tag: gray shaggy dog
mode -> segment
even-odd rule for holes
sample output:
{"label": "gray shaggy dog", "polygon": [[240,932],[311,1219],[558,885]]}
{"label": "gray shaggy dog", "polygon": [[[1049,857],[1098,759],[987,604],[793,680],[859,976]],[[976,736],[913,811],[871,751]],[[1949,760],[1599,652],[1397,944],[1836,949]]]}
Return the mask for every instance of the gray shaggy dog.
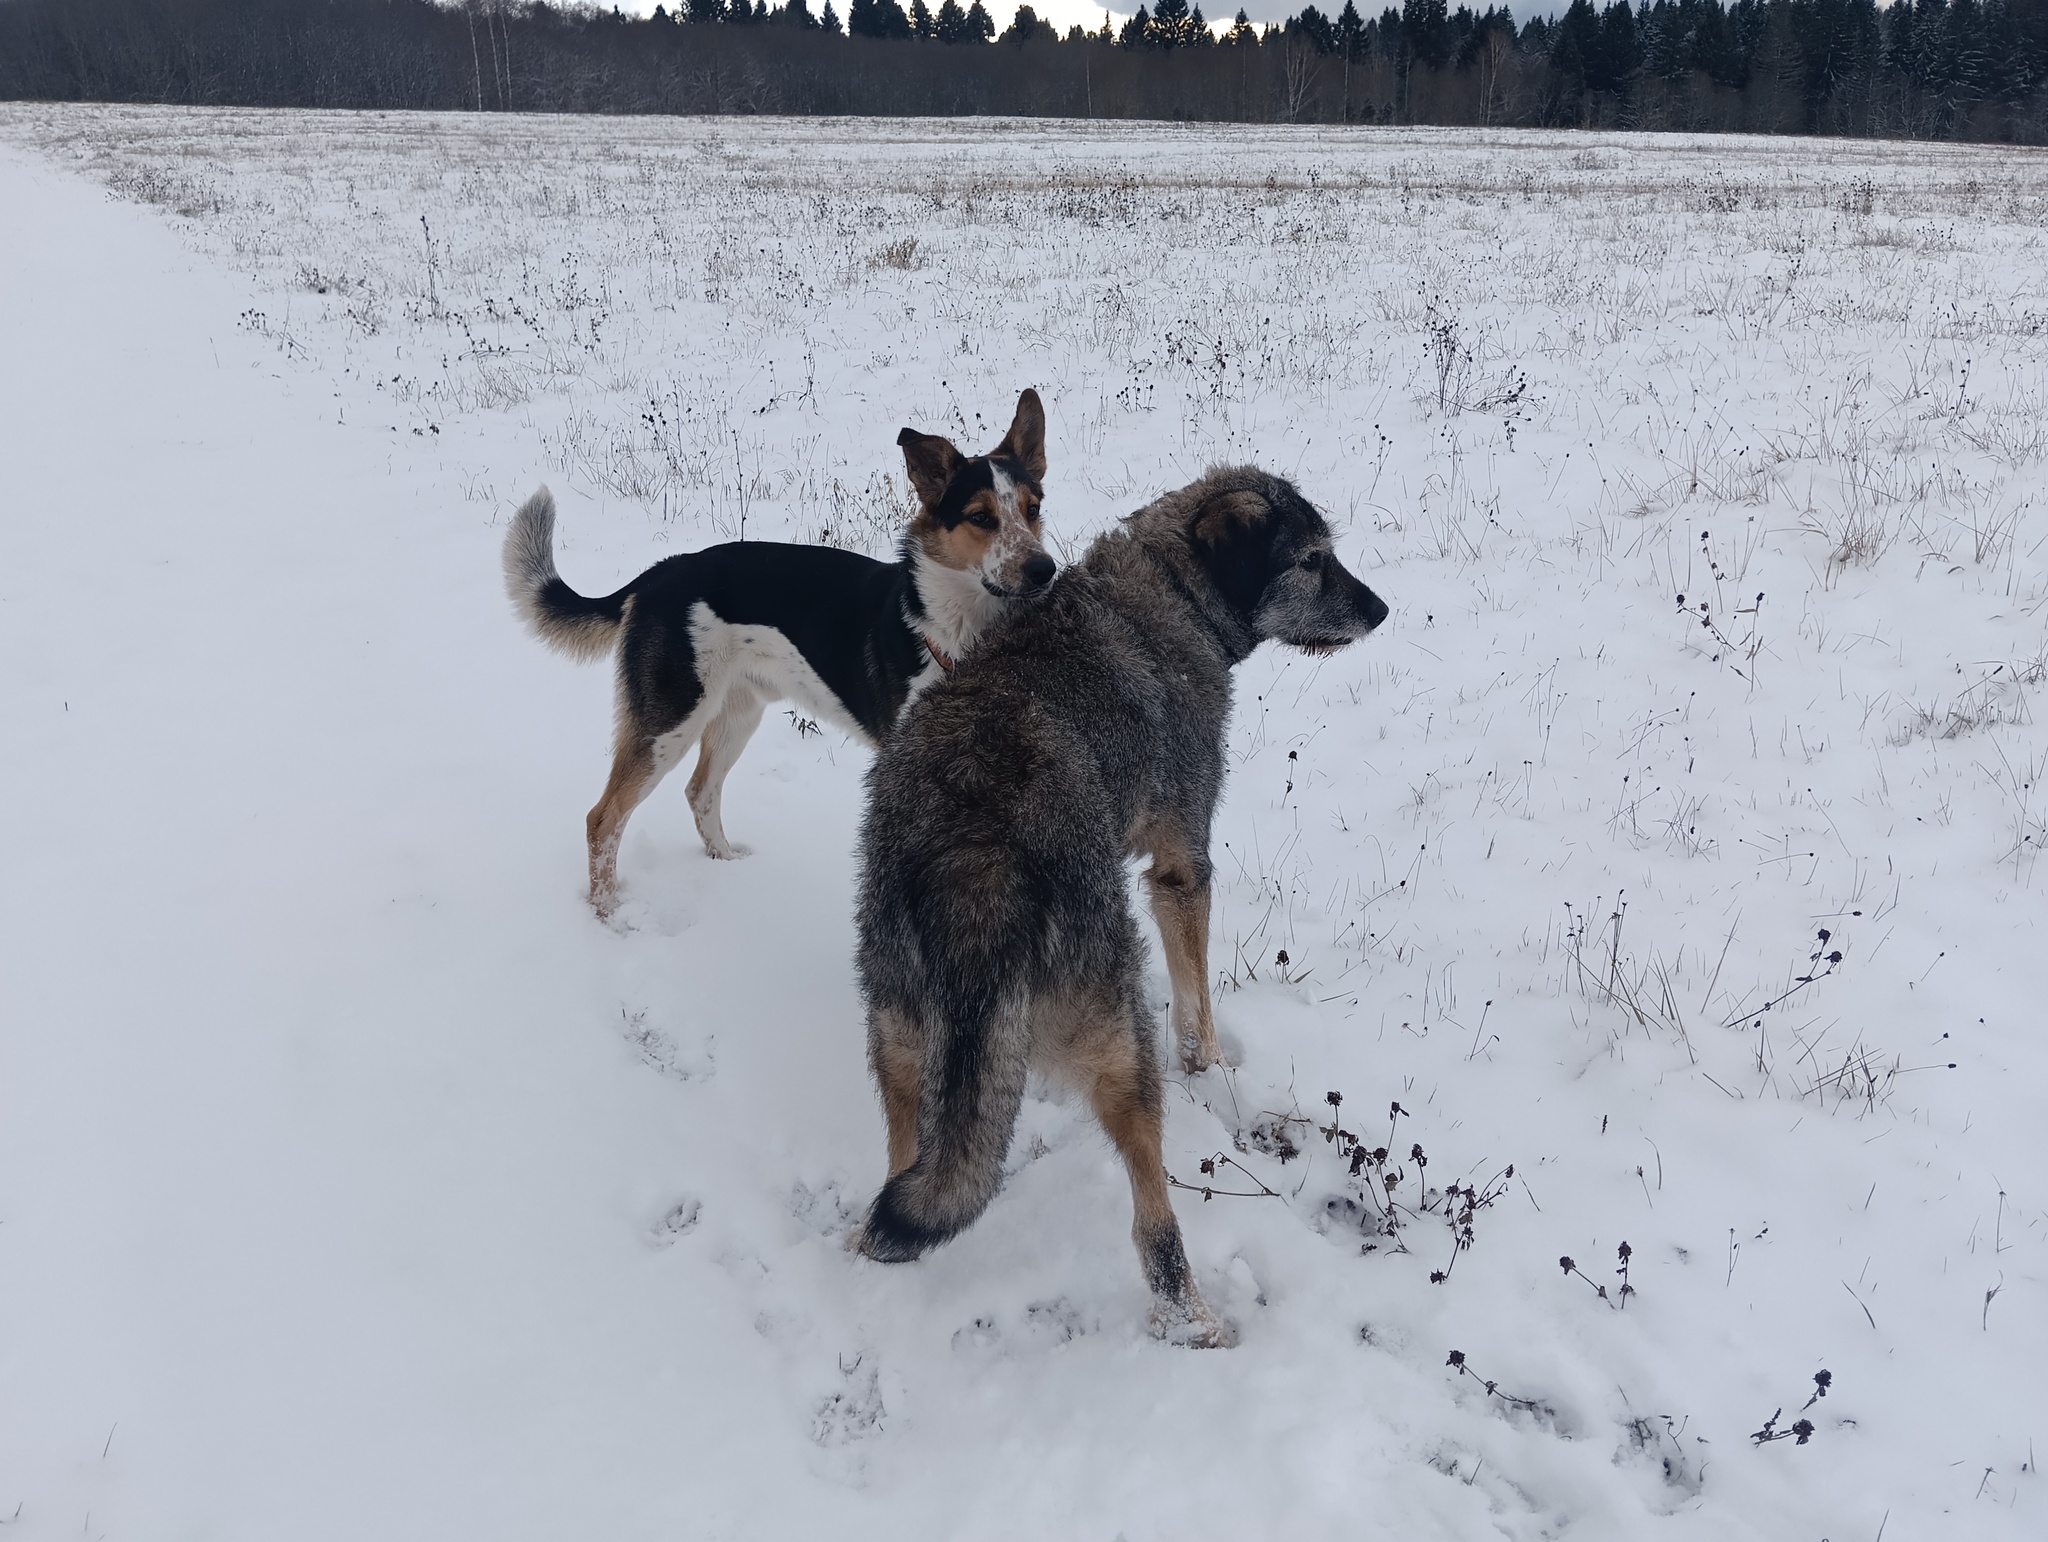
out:
{"label": "gray shaggy dog", "polygon": [[1232,669],[1268,638],[1320,654],[1376,628],[1388,608],[1334,557],[1327,523],[1287,480],[1247,467],[1220,469],[1143,509],[1100,538],[1042,601],[1012,611],[961,666],[918,700],[872,768],[861,845],[858,966],[868,1014],[870,1059],[886,1112],[889,1176],[851,1244],[881,1262],[909,1261],[973,1223],[995,1194],[1029,1068],[1035,1067],[1082,1093],[1126,1164],[1135,1201],[1134,1240],[1153,1295],[1155,1330],[1182,1343],[1227,1345],[1235,1332],[1206,1308],[1190,1274],[1163,1167],[1161,1074],[1155,1027],[1142,989],[1142,947],[1126,894],[1126,858],[1141,855],[1172,983],[1174,1024],[1185,1064],[1196,1071],[1219,1060],[1206,990],[1210,826],[1221,788]]}

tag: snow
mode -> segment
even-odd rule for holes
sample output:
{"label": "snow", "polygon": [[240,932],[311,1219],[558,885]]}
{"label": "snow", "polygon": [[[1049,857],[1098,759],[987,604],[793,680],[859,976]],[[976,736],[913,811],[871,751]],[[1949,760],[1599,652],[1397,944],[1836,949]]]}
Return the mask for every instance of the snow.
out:
{"label": "snow", "polygon": [[[2028,151],[1790,141],[1054,124],[526,119],[0,107],[0,396],[10,494],[0,606],[7,812],[0,824],[0,1509],[9,1537],[1114,1537],[2029,1538],[2042,1532],[2035,1369],[2048,1361],[2040,1035],[2044,632],[2048,162]],[[773,711],[726,788],[739,864],[704,857],[679,785],[661,788],[628,830],[619,927],[583,904],[581,821],[607,765],[608,681],[538,649],[508,613],[497,570],[504,518],[542,480],[558,494],[563,575],[593,593],[666,554],[739,533],[884,548],[902,505],[902,424],[992,444],[1026,383],[1049,407],[1048,522],[1067,550],[1214,459],[1253,458],[1295,477],[1340,526],[1340,552],[1396,609],[1380,635],[1327,661],[1265,650],[1240,669],[1214,924],[1218,1023],[1237,1068],[1169,1085],[1168,1167],[1181,1182],[1279,1197],[1176,1194],[1191,1259],[1243,1345],[1204,1355],[1150,1341],[1122,1171],[1082,1109],[1029,1097],[1002,1194],[976,1228],[913,1267],[872,1266],[840,1245],[883,1170],[851,966],[851,864],[866,752]],[[1343,1219],[1365,1199],[1322,1134],[1338,1089],[1342,1128],[1391,1147],[1399,1200],[1513,1170],[1454,1264],[1440,1197],[1394,1240]],[[1777,1408],[1811,1440],[1750,1441]]]}

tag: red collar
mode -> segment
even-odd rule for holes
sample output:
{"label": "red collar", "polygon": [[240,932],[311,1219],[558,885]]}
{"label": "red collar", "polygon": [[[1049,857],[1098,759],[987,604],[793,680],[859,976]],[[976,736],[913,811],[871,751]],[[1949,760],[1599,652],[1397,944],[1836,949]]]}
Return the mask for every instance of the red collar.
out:
{"label": "red collar", "polygon": [[939,665],[944,672],[951,673],[955,667],[954,661],[943,652],[928,634],[924,634],[923,639],[931,656]]}

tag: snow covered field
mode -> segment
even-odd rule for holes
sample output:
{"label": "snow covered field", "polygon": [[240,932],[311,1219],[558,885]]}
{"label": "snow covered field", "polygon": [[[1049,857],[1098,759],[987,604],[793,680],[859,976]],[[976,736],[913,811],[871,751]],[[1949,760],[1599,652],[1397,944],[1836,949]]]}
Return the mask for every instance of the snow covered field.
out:
{"label": "snow covered field", "polygon": [[[0,107],[0,422],[8,484],[0,637],[6,812],[0,831],[0,1537],[1788,1538],[2040,1537],[2048,1287],[2042,846],[2048,827],[2048,158],[1992,149],[1749,140],[1027,124],[437,118]],[[607,767],[608,678],[542,652],[509,616],[496,565],[504,518],[543,479],[560,500],[563,575],[597,593],[662,555],[741,534],[886,550],[904,507],[900,425],[992,444],[1026,383],[1049,408],[1048,524],[1067,550],[1211,461],[1250,458],[1293,476],[1340,524],[1342,556],[1396,608],[1380,635],[1327,661],[1265,650],[1240,669],[1211,961],[1229,1071],[1171,1083],[1167,1151],[1191,1259],[1243,1345],[1203,1355],[1148,1340],[1122,1171],[1083,1110],[1028,1098],[1005,1190],[975,1229],[918,1265],[885,1270],[839,1246],[883,1170],[851,966],[851,860],[866,752],[774,713],[727,786],[726,825],[756,856],[709,862],[673,780],[631,825],[618,929],[583,905],[582,820]],[[1388,1147],[1389,1192],[1321,1126]]]}

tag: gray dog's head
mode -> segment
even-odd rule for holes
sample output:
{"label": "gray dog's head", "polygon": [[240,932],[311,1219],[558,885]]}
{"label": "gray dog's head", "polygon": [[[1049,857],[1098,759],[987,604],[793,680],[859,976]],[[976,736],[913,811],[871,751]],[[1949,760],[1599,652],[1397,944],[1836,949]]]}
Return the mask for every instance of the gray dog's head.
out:
{"label": "gray dog's head", "polygon": [[1189,555],[1208,578],[1230,614],[1248,632],[1250,645],[1270,638],[1314,654],[1329,653],[1374,630],[1389,614],[1386,604],[1337,560],[1328,524],[1288,480],[1250,467],[1216,470],[1156,508],[1180,529]]}

